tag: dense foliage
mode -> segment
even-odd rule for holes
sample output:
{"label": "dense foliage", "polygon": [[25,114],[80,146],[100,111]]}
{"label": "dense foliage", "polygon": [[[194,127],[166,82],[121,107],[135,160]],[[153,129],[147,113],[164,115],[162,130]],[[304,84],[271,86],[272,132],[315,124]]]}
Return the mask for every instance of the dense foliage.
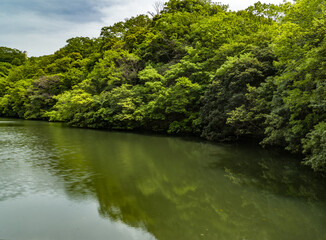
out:
{"label": "dense foliage", "polygon": [[228,141],[250,136],[259,139],[263,145],[276,145],[295,153],[304,154],[304,163],[319,171],[326,171],[326,17],[326,6],[324,0],[300,0],[279,5],[257,3],[245,10],[229,11],[227,6],[213,3],[208,0],[171,0],[150,16],[140,15],[104,28],[98,38],[77,37],[67,40],[67,45],[51,55],[26,59],[25,54],[15,49],[0,47],[0,116],[5,116],[68,122],[71,126],[112,129],[139,129],[181,134],[191,134],[201,136],[209,140]]}

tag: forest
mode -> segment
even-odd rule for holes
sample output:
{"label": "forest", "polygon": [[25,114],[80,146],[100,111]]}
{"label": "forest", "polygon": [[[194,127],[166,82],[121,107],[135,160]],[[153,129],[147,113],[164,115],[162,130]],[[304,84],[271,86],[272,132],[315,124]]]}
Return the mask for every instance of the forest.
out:
{"label": "forest", "polygon": [[280,5],[257,3],[244,10],[232,11],[225,5],[207,0],[171,0],[163,4],[157,4],[154,12],[129,18],[110,26],[103,27],[98,38],[78,37],[68,39],[65,46],[53,54],[39,57],[27,57],[23,51],[0,46],[0,117],[11,117],[64,122],[73,127],[124,130],[149,131],[179,135],[197,136],[207,140],[224,142],[252,138],[265,147],[271,146],[280,148],[301,156],[302,163],[319,172],[326,172],[326,4],[324,0],[298,0],[293,3],[285,2]]}

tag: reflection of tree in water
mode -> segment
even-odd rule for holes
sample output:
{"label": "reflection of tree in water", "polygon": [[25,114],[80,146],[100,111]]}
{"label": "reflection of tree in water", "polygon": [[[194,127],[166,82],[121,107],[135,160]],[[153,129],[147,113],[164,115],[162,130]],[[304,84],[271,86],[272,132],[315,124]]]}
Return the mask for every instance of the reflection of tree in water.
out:
{"label": "reflection of tree in water", "polygon": [[[309,204],[294,197],[302,196],[306,199],[318,200],[322,199],[321,187],[317,178],[313,178],[306,172],[292,163],[286,166],[266,153],[258,153],[254,150],[248,150],[224,146],[185,141],[175,138],[158,137],[76,129],[50,128],[48,133],[52,138],[51,148],[55,149],[57,158],[53,158],[44,165],[55,175],[62,178],[67,195],[73,198],[93,196],[98,201],[100,215],[115,221],[120,221],[130,226],[140,228],[147,231],[160,240],[168,239],[306,239],[311,237],[318,239],[326,233],[320,225],[325,215],[325,206],[319,207],[313,203]],[[294,196],[286,199],[282,196]],[[300,191],[297,195],[294,191]]]}
{"label": "reflection of tree in water", "polygon": [[[10,143],[10,154],[11,158],[10,162],[6,160],[6,164],[16,164],[17,171],[23,166],[46,170],[53,175],[60,177],[52,186],[44,178],[44,182],[39,180],[37,187],[35,187],[35,191],[41,191],[42,188],[45,191],[52,191],[48,188],[60,187],[55,185],[65,184],[64,190],[68,192],[68,196],[76,200],[85,198],[86,195],[90,195],[94,192],[90,175],[95,174],[89,170],[89,166],[85,164],[84,159],[81,153],[72,149],[66,134],[67,129],[60,128],[61,124],[54,124],[36,121],[17,121],[18,124],[10,123],[16,128],[9,130],[14,139]],[[35,179],[25,180],[35,184]],[[17,174],[12,174],[14,178],[17,178]],[[21,188],[15,187],[17,191]],[[16,127],[19,123],[20,128]],[[17,154],[13,152],[17,150]],[[44,187],[40,187],[43,183]]]}
{"label": "reflection of tree in water", "polygon": [[209,164],[209,168],[224,169],[227,176],[235,183],[242,184],[258,188],[264,191],[266,191],[283,196],[295,197],[313,201],[322,201],[326,200],[326,178],[299,164],[298,160],[282,152],[274,151],[276,152],[267,151],[251,146],[231,146],[224,146],[229,149],[226,154],[223,152],[213,152],[212,156],[216,159]]}

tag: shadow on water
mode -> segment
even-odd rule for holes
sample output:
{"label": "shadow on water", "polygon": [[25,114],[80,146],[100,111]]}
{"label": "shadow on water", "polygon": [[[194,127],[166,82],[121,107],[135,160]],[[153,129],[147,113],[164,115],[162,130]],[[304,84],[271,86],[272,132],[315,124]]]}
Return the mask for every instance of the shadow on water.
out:
{"label": "shadow on water", "polygon": [[211,156],[215,159],[207,165],[208,168],[217,169],[223,169],[226,175],[233,183],[237,184],[250,186],[265,191],[282,196],[306,199],[310,201],[326,201],[326,178],[322,174],[314,172],[309,168],[300,164],[300,158],[278,150],[272,151],[268,151],[251,144],[242,144],[240,145],[224,145],[225,149],[230,149],[226,152],[212,152]]}

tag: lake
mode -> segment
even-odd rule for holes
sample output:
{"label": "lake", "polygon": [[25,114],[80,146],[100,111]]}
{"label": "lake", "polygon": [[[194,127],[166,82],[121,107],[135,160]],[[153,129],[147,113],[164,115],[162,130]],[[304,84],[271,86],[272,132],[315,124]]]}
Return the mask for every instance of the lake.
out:
{"label": "lake", "polygon": [[9,119],[0,119],[0,239],[9,240],[66,240],[101,239],[124,240],[192,240],[200,239],[223,240],[310,240],[326,239],[326,183],[325,179],[301,165],[296,157],[280,152],[268,151],[252,144],[220,144],[203,142],[194,139],[120,132],[72,128],[65,127],[63,124]]}

